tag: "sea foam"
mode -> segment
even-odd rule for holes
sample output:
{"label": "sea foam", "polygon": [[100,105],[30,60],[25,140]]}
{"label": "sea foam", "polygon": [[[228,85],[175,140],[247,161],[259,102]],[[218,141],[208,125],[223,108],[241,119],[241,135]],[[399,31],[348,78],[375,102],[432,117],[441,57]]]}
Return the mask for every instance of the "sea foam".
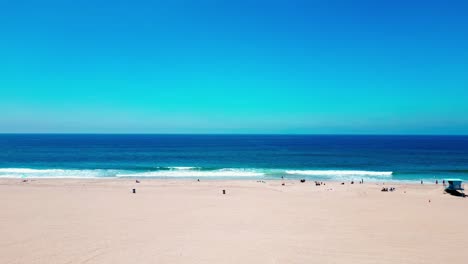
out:
{"label": "sea foam", "polygon": [[91,169],[43,169],[21,168],[0,168],[0,178],[98,178],[113,178],[117,177],[122,178],[142,177],[155,178],[199,178],[203,177],[220,178],[240,178],[253,177],[275,179],[286,177],[292,178],[303,177],[311,179],[347,180],[355,177],[364,178],[368,180],[380,180],[391,179],[393,172],[389,171],[340,170],[296,170],[274,169],[250,168],[227,168],[213,169],[197,167],[179,166],[181,167],[157,167],[145,171],[139,170]]}
{"label": "sea foam", "polygon": [[80,170],[78,169],[41,169],[19,168],[0,168],[0,178],[64,178],[95,178],[112,177],[121,171],[115,170],[91,169]]}
{"label": "sea foam", "polygon": [[233,177],[231,178],[240,177],[260,177],[265,176],[265,173],[256,170],[242,169],[229,169],[229,168],[214,170],[205,170],[205,171],[189,169],[185,169],[186,167],[183,169],[164,171],[155,171],[143,172],[127,174],[118,174],[117,177]]}
{"label": "sea foam", "polygon": [[286,174],[295,175],[319,176],[378,176],[382,177],[383,176],[388,176],[386,177],[392,176],[393,172],[389,171],[371,171],[349,170],[285,170]]}

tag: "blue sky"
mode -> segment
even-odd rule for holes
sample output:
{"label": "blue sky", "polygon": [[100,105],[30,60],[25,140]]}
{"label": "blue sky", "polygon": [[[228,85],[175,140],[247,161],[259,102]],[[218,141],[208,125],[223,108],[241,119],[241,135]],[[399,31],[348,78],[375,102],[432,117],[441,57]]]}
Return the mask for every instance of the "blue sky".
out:
{"label": "blue sky", "polygon": [[167,133],[261,133],[468,134],[468,1],[256,1],[151,1],[42,1],[0,0],[0,132]]}

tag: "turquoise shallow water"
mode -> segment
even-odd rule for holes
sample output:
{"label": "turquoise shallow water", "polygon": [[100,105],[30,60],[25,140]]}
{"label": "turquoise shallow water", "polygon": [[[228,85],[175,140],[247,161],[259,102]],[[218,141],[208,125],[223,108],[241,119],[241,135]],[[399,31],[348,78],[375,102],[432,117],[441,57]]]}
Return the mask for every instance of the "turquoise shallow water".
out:
{"label": "turquoise shallow water", "polygon": [[350,136],[316,135],[312,136],[298,135],[82,135],[40,134],[2,134],[0,138],[0,177],[21,178],[25,177],[72,178],[113,178],[117,177],[188,178],[230,179],[237,178],[248,179],[255,178],[278,179],[282,177],[327,180],[403,181],[432,181],[449,177],[468,180],[468,136]]}

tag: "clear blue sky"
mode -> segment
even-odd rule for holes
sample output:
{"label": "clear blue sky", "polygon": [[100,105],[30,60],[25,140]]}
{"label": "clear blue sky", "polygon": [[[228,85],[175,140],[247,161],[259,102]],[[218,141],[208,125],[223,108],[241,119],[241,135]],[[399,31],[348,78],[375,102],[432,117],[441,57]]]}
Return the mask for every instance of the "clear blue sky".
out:
{"label": "clear blue sky", "polygon": [[468,134],[468,1],[325,1],[137,1],[62,0],[47,1],[0,0],[0,132],[195,133],[322,133],[411,134]]}

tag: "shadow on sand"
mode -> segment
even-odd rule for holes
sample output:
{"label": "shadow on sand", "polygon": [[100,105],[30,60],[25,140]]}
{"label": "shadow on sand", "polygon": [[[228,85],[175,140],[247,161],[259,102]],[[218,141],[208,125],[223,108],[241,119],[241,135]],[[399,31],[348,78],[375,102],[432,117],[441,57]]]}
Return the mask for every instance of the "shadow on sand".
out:
{"label": "shadow on sand", "polygon": [[467,195],[462,192],[460,192],[456,190],[452,190],[446,189],[445,192],[454,196],[461,197],[467,197],[465,196]]}

